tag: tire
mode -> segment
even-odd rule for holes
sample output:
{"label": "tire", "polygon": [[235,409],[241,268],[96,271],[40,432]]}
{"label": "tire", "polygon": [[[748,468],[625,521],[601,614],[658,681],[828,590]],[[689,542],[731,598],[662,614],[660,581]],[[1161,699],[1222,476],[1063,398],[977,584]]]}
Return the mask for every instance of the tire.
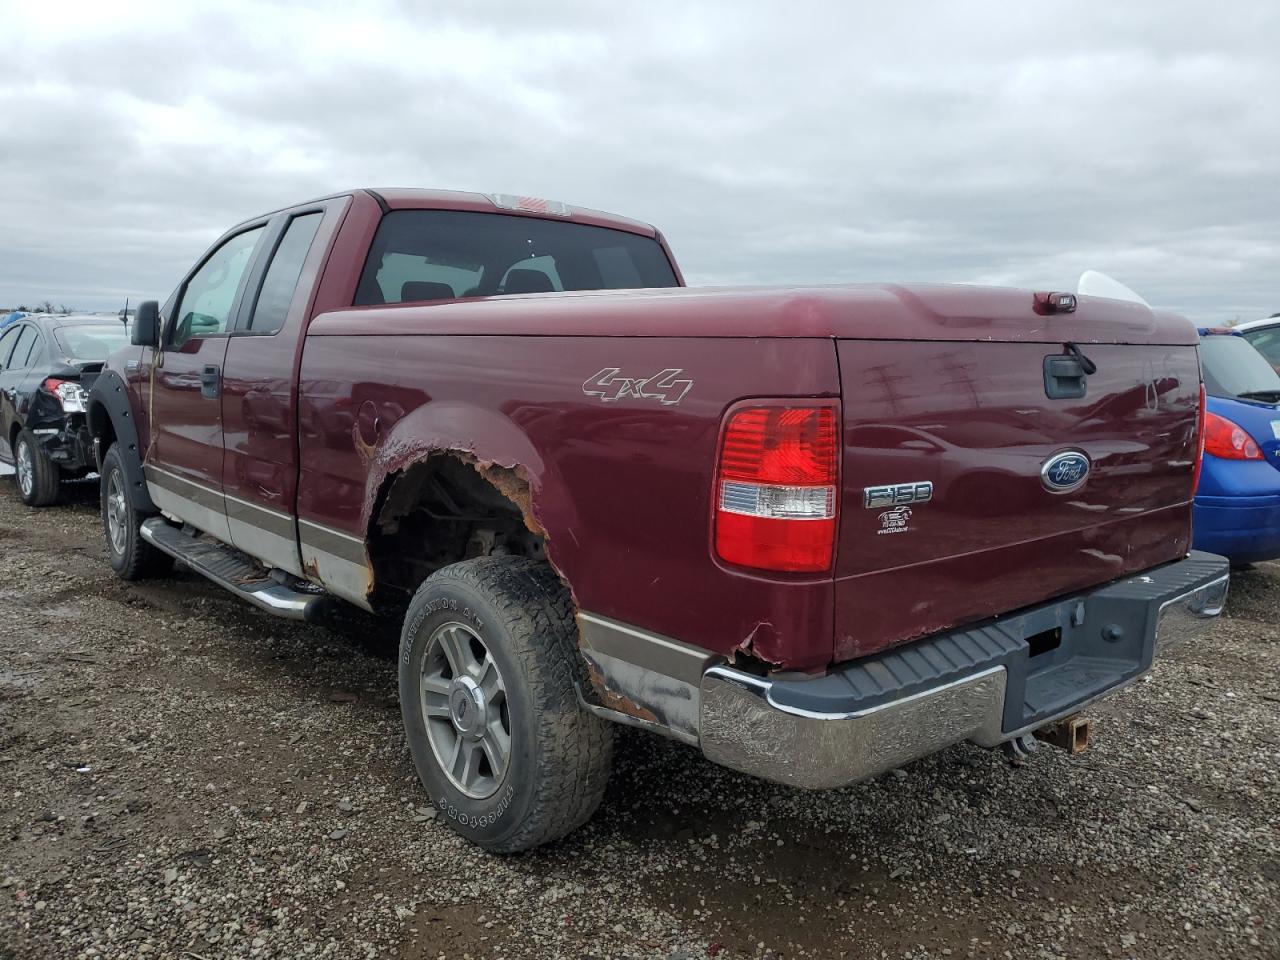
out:
{"label": "tire", "polygon": [[60,472],[31,433],[23,428],[17,436],[13,448],[15,470],[14,479],[21,499],[27,506],[38,507],[52,505],[57,501],[60,490]]}
{"label": "tire", "polygon": [[130,581],[162,576],[172,568],[173,558],[159,550],[143,539],[140,533],[140,526],[145,517],[134,507],[129,496],[129,485],[119,444],[110,447],[103,461],[100,480],[100,509],[107,550],[111,566],[119,578]]}
{"label": "tire", "polygon": [[[462,836],[497,854],[520,852],[565,836],[590,819],[602,799],[611,766],[612,732],[610,724],[581,708],[574,681],[585,682],[585,665],[576,647],[577,630],[569,593],[547,564],[525,558],[486,557],[455,564],[435,572],[416,592],[407,611],[401,637],[399,665],[401,707],[409,748],[420,778],[443,819]],[[473,760],[460,760],[448,773],[450,731]],[[468,722],[495,733],[474,746],[462,731]],[[456,670],[447,649],[463,646],[457,657],[471,657],[476,670]],[[505,766],[501,762],[502,727],[508,737]],[[470,770],[476,779],[468,791],[465,775]],[[493,669],[501,692],[494,690]]]}

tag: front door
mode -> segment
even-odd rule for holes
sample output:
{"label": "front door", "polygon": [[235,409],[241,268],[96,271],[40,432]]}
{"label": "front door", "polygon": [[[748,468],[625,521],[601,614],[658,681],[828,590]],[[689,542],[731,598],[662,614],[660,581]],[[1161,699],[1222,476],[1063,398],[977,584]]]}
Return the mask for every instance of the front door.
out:
{"label": "front door", "polygon": [[266,224],[251,227],[224,240],[183,283],[165,320],[164,332],[152,373],[151,438],[144,465],[150,495],[158,507],[228,543],[230,538],[222,484],[223,456],[223,425],[221,411],[222,373],[232,321],[238,308],[247,275]]}

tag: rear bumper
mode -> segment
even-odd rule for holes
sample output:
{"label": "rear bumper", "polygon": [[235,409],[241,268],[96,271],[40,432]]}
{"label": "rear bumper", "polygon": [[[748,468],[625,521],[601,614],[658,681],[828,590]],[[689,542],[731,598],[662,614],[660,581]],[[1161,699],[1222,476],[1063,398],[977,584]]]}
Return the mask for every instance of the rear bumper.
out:
{"label": "rear bumper", "polygon": [[767,679],[718,664],[703,672],[700,690],[699,740],[707,758],[728,767],[801,788],[832,788],[861,781],[965,739],[990,747],[1074,713],[1097,699],[1130,684],[1150,668],[1155,657],[1175,645],[1206,636],[1226,601],[1229,563],[1222,557],[1194,551],[1188,558],[1080,595],[847,664],[818,679]]}
{"label": "rear bumper", "polygon": [[65,472],[77,473],[96,469],[92,448],[92,441],[83,416],[68,417],[59,423],[49,423],[29,428],[49,458]]}
{"label": "rear bumper", "polygon": [[1227,556],[1234,563],[1246,563],[1280,558],[1280,495],[1230,497],[1197,497],[1194,510],[1194,543],[1196,548]]}

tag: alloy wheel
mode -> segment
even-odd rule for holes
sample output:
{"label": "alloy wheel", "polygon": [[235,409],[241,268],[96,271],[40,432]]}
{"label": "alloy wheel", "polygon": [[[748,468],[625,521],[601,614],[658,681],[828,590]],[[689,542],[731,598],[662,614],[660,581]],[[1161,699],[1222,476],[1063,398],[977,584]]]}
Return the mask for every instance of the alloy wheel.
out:
{"label": "alloy wheel", "polygon": [[107,532],[113,552],[120,557],[124,554],[126,547],[128,524],[128,507],[119,470],[113,470],[108,477],[106,505]]}
{"label": "alloy wheel", "polygon": [[24,497],[30,497],[34,489],[35,480],[34,475],[35,468],[32,450],[26,440],[20,438],[17,443],[15,454],[17,476],[20,489]]}
{"label": "alloy wheel", "polygon": [[479,800],[495,794],[509,765],[511,749],[511,724],[504,680],[489,649],[473,629],[459,622],[448,622],[436,628],[429,639],[419,684],[423,715],[429,742],[438,764],[453,786],[468,796]]}

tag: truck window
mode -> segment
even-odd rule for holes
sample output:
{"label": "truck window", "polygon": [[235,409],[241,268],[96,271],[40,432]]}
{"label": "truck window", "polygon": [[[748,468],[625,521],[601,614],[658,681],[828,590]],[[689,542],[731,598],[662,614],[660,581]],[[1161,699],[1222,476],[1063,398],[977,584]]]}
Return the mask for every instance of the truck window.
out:
{"label": "truck window", "polygon": [[252,332],[260,334],[274,334],[283,328],[304,263],[323,215],[317,212],[297,216],[290,222],[276,250],[266,274],[248,326]]}
{"label": "truck window", "polygon": [[558,290],[582,290],[677,286],[676,274],[657,240],[625,231],[566,221],[492,213],[432,210],[398,210],[382,217],[353,300],[356,306]]}
{"label": "truck window", "polygon": [[188,282],[181,298],[171,340],[173,346],[180,346],[194,337],[205,337],[226,333],[229,325],[231,310],[242,279],[250,262],[257,243],[265,227],[258,227],[233,236],[215,251]]}

